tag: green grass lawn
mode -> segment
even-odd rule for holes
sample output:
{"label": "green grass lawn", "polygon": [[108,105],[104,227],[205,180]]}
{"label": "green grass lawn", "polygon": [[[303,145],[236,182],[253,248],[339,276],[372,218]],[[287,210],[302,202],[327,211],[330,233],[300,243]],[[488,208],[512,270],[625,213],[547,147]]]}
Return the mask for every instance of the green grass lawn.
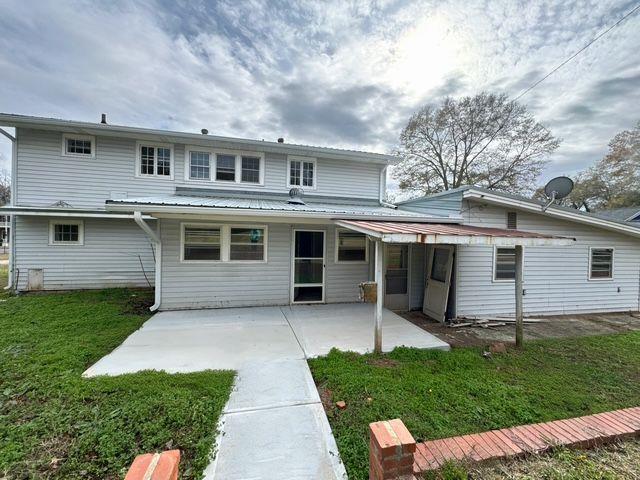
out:
{"label": "green grass lawn", "polygon": [[529,342],[524,352],[512,351],[485,360],[477,348],[463,348],[445,352],[400,348],[384,356],[362,355],[333,351],[326,357],[310,360],[311,369],[324,398],[347,401],[347,408],[343,411],[330,408],[328,414],[341,456],[352,480],[368,478],[368,423],[381,420],[401,418],[417,440],[433,439],[529,423],[577,416],[614,409],[640,405],[640,332],[615,335]]}
{"label": "green grass lawn", "polygon": [[217,421],[230,392],[233,379],[233,372],[208,372],[175,375],[153,372],[144,372],[116,377],[82,378],[81,374],[90,365],[116,347],[150,316],[139,304],[149,292],[123,290],[98,291],[13,297],[3,293],[0,297],[0,478],[111,479],[122,478],[136,454],[172,448],[180,449],[183,455],[181,465],[182,478],[199,478],[208,461],[210,450],[215,440]]}

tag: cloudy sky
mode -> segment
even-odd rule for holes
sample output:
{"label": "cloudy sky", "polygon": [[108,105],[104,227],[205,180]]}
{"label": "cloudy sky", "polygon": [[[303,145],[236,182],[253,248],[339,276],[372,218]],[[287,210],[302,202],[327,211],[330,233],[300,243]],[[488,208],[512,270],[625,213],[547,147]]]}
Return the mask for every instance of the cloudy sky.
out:
{"label": "cloudy sky", "polygon": [[[99,2],[0,0],[0,111],[97,122],[102,111],[108,113],[110,123],[191,131],[205,127],[215,134],[273,140],[282,135],[288,142],[392,152],[400,131],[413,111],[425,103],[436,103],[446,95],[460,96],[486,90],[516,95],[633,8],[639,0],[560,0],[553,2],[498,0],[338,2],[231,1]],[[561,173],[573,173],[601,157],[610,138],[618,131],[632,127],[640,117],[640,10],[521,100],[562,142],[542,180]],[[11,148],[4,140],[0,146],[1,166],[7,167]]]}

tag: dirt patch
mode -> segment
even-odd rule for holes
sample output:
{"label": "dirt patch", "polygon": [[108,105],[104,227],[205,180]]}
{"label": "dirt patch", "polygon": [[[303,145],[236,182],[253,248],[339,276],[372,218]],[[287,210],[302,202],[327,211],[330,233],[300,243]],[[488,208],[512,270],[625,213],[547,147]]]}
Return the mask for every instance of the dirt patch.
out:
{"label": "dirt patch", "polygon": [[328,389],[325,384],[317,385],[317,389],[324,409],[326,413],[333,412],[334,406],[333,398],[333,394],[332,390]]}
{"label": "dirt patch", "polygon": [[[636,317],[637,313],[629,312],[617,312],[616,313],[561,315],[538,317],[545,321],[538,323],[525,323],[524,328],[525,340],[586,336],[619,333],[640,330],[640,318]],[[500,342],[511,344],[515,342],[515,324],[508,324],[504,326],[483,328],[475,327],[468,327],[452,328],[431,319],[420,312],[407,312],[401,314],[404,318],[448,343],[453,347],[461,347],[476,346],[485,347],[491,343]]]}
{"label": "dirt patch", "polygon": [[384,357],[378,358],[369,358],[366,363],[373,366],[385,368],[395,368],[399,365],[398,361],[393,359]]}
{"label": "dirt patch", "polygon": [[147,315],[150,313],[149,309],[153,304],[153,299],[149,295],[139,294],[132,294],[126,302],[123,309],[123,314],[132,315]]}

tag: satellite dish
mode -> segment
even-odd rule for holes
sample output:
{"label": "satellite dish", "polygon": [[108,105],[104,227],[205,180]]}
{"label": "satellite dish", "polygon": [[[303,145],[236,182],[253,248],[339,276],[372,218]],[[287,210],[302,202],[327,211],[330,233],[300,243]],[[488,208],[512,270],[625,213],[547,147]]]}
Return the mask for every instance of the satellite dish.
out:
{"label": "satellite dish", "polygon": [[554,201],[567,197],[574,188],[574,184],[573,180],[565,176],[560,176],[552,179],[545,185],[544,189],[545,195],[549,198],[549,202],[543,209],[544,212]]}

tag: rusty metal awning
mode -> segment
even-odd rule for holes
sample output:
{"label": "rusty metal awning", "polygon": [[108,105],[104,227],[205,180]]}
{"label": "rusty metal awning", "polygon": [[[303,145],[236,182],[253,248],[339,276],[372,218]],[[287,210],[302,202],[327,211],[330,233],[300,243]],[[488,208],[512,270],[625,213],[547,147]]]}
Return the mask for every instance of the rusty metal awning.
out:
{"label": "rusty metal awning", "polygon": [[337,220],[334,222],[339,226],[363,233],[387,243],[415,243],[438,244],[482,245],[513,246],[517,245],[532,246],[569,245],[575,243],[575,238],[555,236],[517,230],[493,228],[454,224],[397,222],[385,221]]}

